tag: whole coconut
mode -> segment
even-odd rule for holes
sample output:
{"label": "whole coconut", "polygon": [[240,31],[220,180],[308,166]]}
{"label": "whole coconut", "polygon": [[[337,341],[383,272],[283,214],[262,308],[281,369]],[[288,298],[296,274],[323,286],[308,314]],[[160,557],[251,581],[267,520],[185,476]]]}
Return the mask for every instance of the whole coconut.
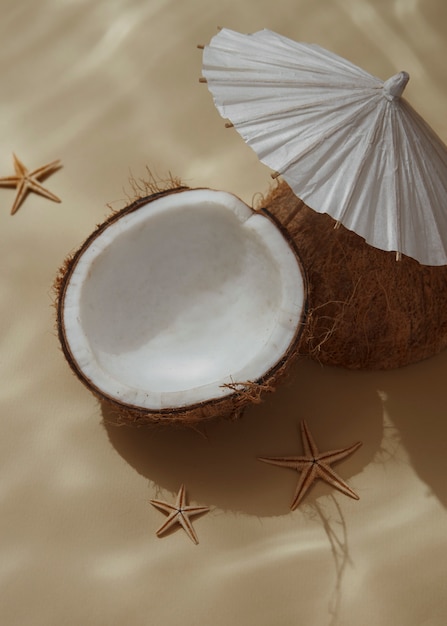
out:
{"label": "whole coconut", "polygon": [[396,253],[379,250],[367,244],[364,239],[335,222],[329,215],[319,213],[309,208],[296,196],[285,182],[281,181],[264,199],[262,206],[284,225],[295,242],[308,277],[308,314],[299,345],[299,353],[315,358],[323,364],[341,366],[352,369],[383,369],[396,368],[430,357],[447,346],[447,266],[423,266],[413,259],[402,255],[401,260],[396,260]]}

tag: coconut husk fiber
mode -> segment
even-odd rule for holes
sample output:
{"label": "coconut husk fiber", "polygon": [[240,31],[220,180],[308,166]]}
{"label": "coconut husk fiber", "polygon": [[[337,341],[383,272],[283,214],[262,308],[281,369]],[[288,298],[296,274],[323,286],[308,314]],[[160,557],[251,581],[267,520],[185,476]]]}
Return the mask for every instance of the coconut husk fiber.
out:
{"label": "coconut husk fiber", "polygon": [[447,346],[447,266],[435,267],[421,265],[413,259],[403,255],[398,261],[394,252],[386,252],[368,245],[363,238],[341,226],[334,228],[336,222],[328,214],[321,214],[309,208],[296,196],[285,182],[281,181],[264,197],[262,206],[275,217],[290,233],[299,251],[308,279],[308,314],[299,345],[299,353],[316,359],[323,364],[355,369],[384,369],[397,368],[430,357]]}

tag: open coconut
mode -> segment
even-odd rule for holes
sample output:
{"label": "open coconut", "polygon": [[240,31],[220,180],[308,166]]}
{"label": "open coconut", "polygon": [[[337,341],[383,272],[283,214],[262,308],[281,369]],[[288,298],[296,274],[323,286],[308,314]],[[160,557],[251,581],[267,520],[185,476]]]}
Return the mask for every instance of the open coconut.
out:
{"label": "open coconut", "polygon": [[447,346],[447,266],[424,266],[404,254],[398,262],[395,253],[384,251],[368,245],[362,237],[342,226],[335,228],[335,220],[327,214],[321,214],[309,208],[296,196],[285,182],[281,181],[264,199],[263,204],[287,229],[299,250],[309,283],[308,313],[298,352],[315,358],[323,364],[341,366],[353,369],[386,369],[400,367],[432,356]]}
{"label": "open coconut", "polygon": [[232,194],[213,190],[180,188],[143,197],[112,216],[94,232],[66,263],[56,283],[58,330],[63,351],[71,367],[84,384],[110,407],[120,423],[192,422],[219,415],[237,416],[248,403],[258,401],[264,390],[272,390],[296,351],[302,327],[306,301],[306,282],[296,248],[278,223],[267,214],[253,210]]}

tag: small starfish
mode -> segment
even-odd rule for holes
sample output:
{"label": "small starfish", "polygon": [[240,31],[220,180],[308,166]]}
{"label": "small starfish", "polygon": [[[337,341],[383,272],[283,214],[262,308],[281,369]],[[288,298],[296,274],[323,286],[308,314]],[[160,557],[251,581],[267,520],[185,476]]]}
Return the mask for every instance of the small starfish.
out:
{"label": "small starfish", "polygon": [[11,210],[11,215],[16,213],[29,191],[37,193],[47,198],[56,202],[62,202],[59,198],[40,184],[39,179],[45,178],[62,166],[59,159],[34,170],[30,172],[28,170],[18,158],[15,154],[13,154],[14,164],[16,175],[7,177],[0,178],[0,186],[11,187],[16,187],[17,191],[15,200]]}
{"label": "small starfish", "polygon": [[293,510],[297,507],[312,484],[317,479],[322,479],[346,495],[358,500],[359,496],[344,482],[330,466],[330,465],[339,461],[351,454],[363,444],[360,441],[350,447],[326,452],[320,453],[312,437],[304,419],[301,423],[301,435],[304,452],[304,456],[290,457],[259,458],[258,460],[274,465],[294,469],[301,472],[297,487],[290,508]]}
{"label": "small starfish", "polygon": [[157,536],[160,536],[172,526],[177,523],[181,525],[193,542],[197,544],[199,543],[196,533],[189,518],[191,516],[200,514],[210,511],[209,507],[203,506],[190,506],[186,505],[186,498],[184,485],[182,485],[179,491],[174,505],[158,500],[150,500],[151,504],[164,512],[168,513],[168,517],[162,525],[156,532]]}

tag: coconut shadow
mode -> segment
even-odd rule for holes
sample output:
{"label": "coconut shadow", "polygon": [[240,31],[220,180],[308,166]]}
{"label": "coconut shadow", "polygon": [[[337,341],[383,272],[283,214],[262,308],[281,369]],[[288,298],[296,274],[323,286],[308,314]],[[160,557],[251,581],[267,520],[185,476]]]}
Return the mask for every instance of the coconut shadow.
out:
{"label": "coconut shadow", "polygon": [[[182,482],[187,488],[189,497],[196,503],[257,516],[276,516],[288,514],[297,479],[297,472],[270,466],[257,460],[258,456],[296,456],[303,452],[298,426],[301,419],[306,419],[321,451],[347,446],[360,440],[364,445],[353,455],[335,467],[342,477],[355,488],[351,481],[375,456],[383,437],[383,408],[373,373],[350,372],[336,368],[325,368],[311,361],[300,359],[291,370],[288,380],[262,403],[249,408],[241,419],[233,422],[221,420],[210,422],[196,430],[184,427],[145,427],[117,426],[112,423],[107,407],[103,406],[104,425],[110,441],[117,451],[134,469],[161,489],[176,493]],[[331,493],[331,487],[319,481],[306,496],[307,504],[313,504],[320,495]]]}

